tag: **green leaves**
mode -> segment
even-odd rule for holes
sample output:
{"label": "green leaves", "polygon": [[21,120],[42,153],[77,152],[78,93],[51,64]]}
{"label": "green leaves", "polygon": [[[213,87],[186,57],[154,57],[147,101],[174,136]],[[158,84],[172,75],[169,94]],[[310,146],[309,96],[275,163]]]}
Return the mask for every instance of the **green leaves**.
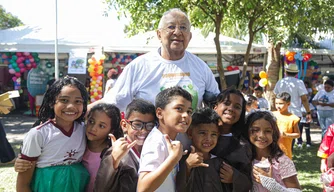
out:
{"label": "green leaves", "polygon": [[22,25],[23,25],[22,21],[15,16],[14,17],[11,13],[7,13],[4,8],[0,5],[0,30],[1,30],[9,28],[16,27]]}

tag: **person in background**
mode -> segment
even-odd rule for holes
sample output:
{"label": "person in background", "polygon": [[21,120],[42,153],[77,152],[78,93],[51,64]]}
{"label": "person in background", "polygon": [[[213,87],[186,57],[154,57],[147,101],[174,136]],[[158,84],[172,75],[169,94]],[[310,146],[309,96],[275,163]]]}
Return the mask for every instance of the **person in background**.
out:
{"label": "person in background", "polygon": [[268,101],[264,98],[263,97],[263,88],[259,86],[256,86],[254,89],[254,93],[258,101],[258,103],[259,109],[268,110],[269,110],[269,105]]}
{"label": "person in background", "polygon": [[287,157],[280,148],[278,143],[280,136],[280,132],[277,126],[275,117],[268,111],[257,111],[248,115],[246,122],[246,127],[248,128],[249,140],[252,145],[253,183],[253,192],[271,191],[284,192],[301,192],[301,187],[298,180],[296,169],[292,160]]}
{"label": "person in background", "polygon": [[323,76],[322,78],[322,82],[316,86],[316,89],[317,91],[324,90],[324,83],[328,80],[329,80],[331,79],[327,76]]}
{"label": "person in background", "polygon": [[104,95],[106,95],[109,90],[113,88],[115,84],[118,77],[118,72],[114,69],[110,69],[107,74],[108,78],[107,82],[106,82]]}
{"label": "person in background", "polygon": [[0,118],[0,164],[5,163],[14,163],[15,161],[15,153],[12,147],[8,141],[6,137],[6,133],[4,129],[4,127]]}
{"label": "person in background", "polygon": [[[308,92],[302,80],[295,78],[298,73],[298,68],[296,64],[289,64],[289,65],[285,67],[286,77],[283,77],[285,78],[279,80],[276,84],[273,92],[276,95],[282,92],[286,92],[290,94],[291,98],[290,104],[288,110],[293,114],[297,116],[301,119],[303,116],[302,109],[302,105],[305,109],[306,117],[306,122],[308,123],[312,121],[311,111],[309,105],[308,96]],[[299,123],[299,129],[302,129],[302,125],[303,124]],[[295,140],[294,138],[291,145],[294,146]]]}
{"label": "person in background", "polygon": [[334,82],[331,80],[326,80],[324,84],[324,89],[319,91],[314,97],[312,101],[313,105],[315,105],[317,109],[317,114],[319,123],[322,130],[322,137],[324,136],[329,126],[334,123],[334,90],[333,92]]}
{"label": "person in background", "polygon": [[[303,129],[305,129],[306,141],[306,148],[311,147],[311,137],[310,128],[311,122],[307,122],[306,117],[306,111],[304,107],[302,109],[302,115],[303,115],[300,121],[301,126],[299,128],[300,133],[300,137],[297,140],[297,144],[300,149],[303,145],[303,139],[302,137]],[[311,100],[312,94],[312,87],[311,89],[308,81],[305,81],[304,84],[308,92],[308,99],[311,112],[313,114],[315,108],[314,107],[312,103],[309,103],[313,100]]]}
{"label": "person in background", "polygon": [[292,139],[300,137],[300,131],[298,125],[300,118],[295,115],[289,112],[288,109],[289,106],[291,101],[291,97],[289,93],[285,92],[283,92],[276,95],[275,104],[277,111],[273,112],[273,115],[277,118],[276,122],[280,132],[280,138],[278,142],[279,145],[282,150],[285,154],[287,156],[291,159],[292,159]]}
{"label": "person in background", "polygon": [[255,111],[258,110],[258,99],[254,96],[250,94],[246,95],[244,97],[246,101],[246,116],[250,113]]}

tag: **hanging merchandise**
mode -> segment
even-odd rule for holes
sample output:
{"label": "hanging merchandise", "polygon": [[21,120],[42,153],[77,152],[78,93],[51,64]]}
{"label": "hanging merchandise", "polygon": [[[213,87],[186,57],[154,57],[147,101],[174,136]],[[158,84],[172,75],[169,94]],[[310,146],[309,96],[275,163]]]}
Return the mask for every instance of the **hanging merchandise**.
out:
{"label": "hanging merchandise", "polygon": [[104,61],[106,58],[107,57],[103,54],[99,56],[99,55],[94,54],[88,61],[89,65],[88,70],[91,80],[90,78],[90,87],[91,85],[90,92],[90,100],[92,103],[102,98],[102,94],[103,76],[103,65]]}

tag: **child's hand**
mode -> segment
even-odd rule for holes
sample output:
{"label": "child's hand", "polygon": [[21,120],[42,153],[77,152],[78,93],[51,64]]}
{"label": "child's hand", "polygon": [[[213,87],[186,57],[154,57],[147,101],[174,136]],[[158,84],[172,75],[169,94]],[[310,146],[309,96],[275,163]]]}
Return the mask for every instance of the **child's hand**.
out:
{"label": "child's hand", "polygon": [[21,155],[19,153],[18,157],[15,162],[14,167],[15,171],[18,172],[24,172],[31,168],[32,164],[31,162],[27,160],[21,159]]}
{"label": "child's hand", "polygon": [[256,182],[261,183],[260,177],[258,176],[262,175],[268,177],[270,177],[271,179],[272,175],[272,166],[269,167],[269,171],[267,172],[262,169],[255,166],[253,166],[253,176]]}
{"label": "child's hand", "polygon": [[126,139],[126,138],[123,137],[116,140],[115,136],[113,134],[109,134],[110,139],[111,139],[113,150],[112,150],[113,164],[114,169],[117,169],[121,160],[129,151],[136,143],[138,141],[136,140],[129,144]]}
{"label": "child's hand", "polygon": [[326,172],[327,171],[326,160],[327,159],[323,159],[322,158],[321,163],[320,169],[322,173]]}
{"label": "child's hand", "polygon": [[191,152],[186,160],[186,164],[188,169],[192,169],[192,168],[201,166],[204,167],[209,167],[209,165],[204,163],[203,162],[204,158],[203,160],[203,154],[199,152],[196,152],[194,147],[192,145],[191,147]]}
{"label": "child's hand", "polygon": [[[168,135],[164,135],[164,137],[166,141],[168,149],[169,155],[169,156],[173,157],[174,160],[174,157],[177,161],[177,162],[181,159],[183,154],[184,154],[183,149],[183,147],[180,141],[173,141],[171,142],[169,137]],[[185,152],[186,154],[186,151]]]}
{"label": "child's hand", "polygon": [[221,182],[224,183],[232,183],[233,181],[233,168],[231,166],[224,162],[222,162],[221,165],[220,170],[220,174]]}

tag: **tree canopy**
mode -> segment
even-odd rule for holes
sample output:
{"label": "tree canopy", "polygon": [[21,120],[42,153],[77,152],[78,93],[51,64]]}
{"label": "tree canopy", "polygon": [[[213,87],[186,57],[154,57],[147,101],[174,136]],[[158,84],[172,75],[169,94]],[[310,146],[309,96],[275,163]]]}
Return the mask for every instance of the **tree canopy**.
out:
{"label": "tree canopy", "polygon": [[20,19],[15,16],[14,16],[10,13],[6,12],[6,11],[1,4],[0,7],[0,30],[6,29],[9,28],[16,27],[22,25],[23,25],[23,23]]}

